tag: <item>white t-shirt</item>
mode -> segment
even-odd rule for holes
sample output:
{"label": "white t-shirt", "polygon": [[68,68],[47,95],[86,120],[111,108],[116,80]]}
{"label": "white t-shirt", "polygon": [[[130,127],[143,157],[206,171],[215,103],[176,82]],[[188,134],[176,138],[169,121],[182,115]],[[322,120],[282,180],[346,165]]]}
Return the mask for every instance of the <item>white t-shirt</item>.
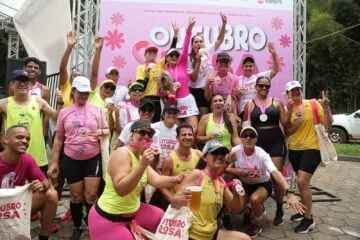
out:
{"label": "white t-shirt", "polygon": [[124,86],[118,85],[117,86],[115,90],[115,94],[114,92],[113,98],[112,98],[115,105],[115,106],[118,105],[119,102],[127,100],[130,98],[128,94],[128,88]]}
{"label": "white t-shirt", "polygon": [[[139,115],[138,111],[138,107],[134,106],[129,102],[119,102],[119,106],[120,104],[121,106],[119,113],[119,118],[121,126],[122,127],[124,127],[127,123],[138,120],[140,116]],[[129,118],[130,116],[130,120]]]}
{"label": "white t-shirt", "polygon": [[130,140],[131,132],[131,127],[134,122],[130,122],[126,124],[121,132],[120,137],[119,135],[119,140],[125,145],[127,145]]}
{"label": "white t-shirt", "polygon": [[248,184],[253,184],[266,182],[270,180],[270,174],[277,169],[276,168],[270,157],[268,153],[265,152],[261,147],[255,146],[254,153],[250,156],[246,156],[243,152],[243,145],[239,145],[231,149],[236,153],[236,158],[235,167],[243,169],[250,169],[256,166],[259,170],[259,175],[256,177],[240,177],[241,182]]}
{"label": "white t-shirt", "polygon": [[[193,82],[189,79],[189,87],[192,88],[204,88],[206,83],[206,76],[212,73],[213,72],[212,61],[213,56],[215,52],[215,43],[213,43],[209,45],[209,46],[205,48],[205,53],[202,55],[199,75],[197,81]],[[188,75],[189,74],[194,71],[193,70],[192,63],[189,56],[187,68]]]}
{"label": "white t-shirt", "polygon": [[245,89],[245,94],[239,100],[240,108],[240,112],[244,111],[245,105],[247,102],[248,101],[256,97],[256,88],[255,90],[256,79],[261,76],[264,76],[270,78],[271,74],[271,70],[263,72],[261,72],[254,74],[250,77],[246,77],[243,75],[239,76],[238,80],[239,82],[238,86],[240,87],[244,87]]}
{"label": "white t-shirt", "polygon": [[163,121],[159,121],[159,122],[154,123],[150,126],[155,130],[155,134],[153,138],[153,142],[157,144],[159,146],[160,150],[160,158],[166,158],[173,150],[177,149],[178,145],[178,143],[176,137],[176,130],[177,126],[175,123],[172,128],[168,128],[165,126]]}

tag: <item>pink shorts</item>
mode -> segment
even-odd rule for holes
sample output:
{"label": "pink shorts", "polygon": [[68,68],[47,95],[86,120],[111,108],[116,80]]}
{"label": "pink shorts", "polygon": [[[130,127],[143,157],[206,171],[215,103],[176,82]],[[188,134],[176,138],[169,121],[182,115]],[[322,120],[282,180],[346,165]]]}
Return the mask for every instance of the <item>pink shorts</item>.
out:
{"label": "pink shorts", "polygon": [[[129,222],[114,222],[107,219],[101,216],[97,211],[94,204],[90,211],[88,221],[88,225],[89,229],[90,239],[95,240],[116,240],[120,239],[125,240],[133,240],[135,239],[132,234],[128,227]],[[142,203],[141,204],[139,209],[136,213],[134,219],[138,225],[154,233],[156,230],[162,218],[164,213],[161,209],[151,205]]]}

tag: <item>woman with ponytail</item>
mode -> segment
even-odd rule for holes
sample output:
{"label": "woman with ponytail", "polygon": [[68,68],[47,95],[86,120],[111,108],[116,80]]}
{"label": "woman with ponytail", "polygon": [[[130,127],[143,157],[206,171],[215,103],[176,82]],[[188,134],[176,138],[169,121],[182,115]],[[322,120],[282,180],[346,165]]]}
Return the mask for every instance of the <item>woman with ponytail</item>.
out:
{"label": "woman with ponytail", "polygon": [[198,131],[196,137],[197,142],[203,144],[210,140],[214,140],[215,139],[229,149],[233,146],[240,144],[240,139],[238,136],[236,115],[226,112],[224,108],[225,103],[223,97],[220,95],[213,96],[211,104],[212,112],[205,115],[201,117],[198,127]]}

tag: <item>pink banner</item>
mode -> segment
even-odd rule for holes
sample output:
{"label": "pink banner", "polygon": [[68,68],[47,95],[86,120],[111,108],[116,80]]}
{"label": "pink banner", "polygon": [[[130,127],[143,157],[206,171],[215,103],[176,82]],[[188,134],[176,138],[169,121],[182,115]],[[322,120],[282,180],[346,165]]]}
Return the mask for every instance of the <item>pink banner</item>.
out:
{"label": "pink banner", "polygon": [[177,25],[181,28],[177,48],[181,49],[189,16],[195,16],[196,24],[193,30],[193,34],[202,33],[205,39],[205,44],[208,45],[216,39],[221,25],[220,10],[228,17],[227,30],[224,43],[220,46],[221,50],[228,51],[232,58],[232,68],[236,74],[243,53],[251,53],[254,57],[260,72],[271,69],[273,62],[266,43],[274,42],[276,47],[280,64],[280,71],[274,79],[272,85],[271,92],[273,96],[281,97],[286,82],[293,79],[293,16],[292,5],[281,6],[279,1],[254,1],[245,7],[237,3],[236,7],[227,5],[222,6],[211,4],[206,4],[206,0],[199,1],[205,5],[200,5],[199,2],[191,4],[186,1],[177,1],[176,4],[156,1],[127,1],[101,0],[101,9],[100,33],[105,39],[101,61],[100,72],[104,77],[106,68],[113,66],[120,68],[120,84],[126,85],[126,78],[134,80],[136,67],[144,61],[144,50],[147,45],[152,44],[159,46],[158,60],[170,46],[173,33],[171,23],[176,21]]}

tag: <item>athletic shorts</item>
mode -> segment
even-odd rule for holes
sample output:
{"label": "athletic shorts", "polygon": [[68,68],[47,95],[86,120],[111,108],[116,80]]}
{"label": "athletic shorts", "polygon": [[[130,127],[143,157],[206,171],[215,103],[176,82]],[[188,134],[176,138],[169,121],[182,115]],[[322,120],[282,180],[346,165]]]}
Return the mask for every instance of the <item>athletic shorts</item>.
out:
{"label": "athletic shorts", "polygon": [[72,159],[65,154],[62,163],[62,167],[63,175],[67,180],[69,184],[78,182],[83,181],[85,177],[100,177],[101,175],[101,154],[99,154],[94,157],[87,160],[76,160]]}
{"label": "athletic shorts", "polygon": [[318,150],[313,149],[310,149],[306,150],[300,150],[302,151],[294,150],[289,150],[289,159],[292,165],[294,171],[296,172],[299,170],[301,170],[308,173],[313,174],[321,162],[321,158],[320,151]]}
{"label": "athletic shorts", "polygon": [[281,127],[273,127],[275,128],[265,129],[256,129],[258,134],[257,146],[261,147],[264,150],[271,156],[269,157],[285,157],[287,152],[286,149],[285,141],[284,136],[280,128]]}
{"label": "athletic shorts", "polygon": [[189,88],[190,92],[194,97],[198,108],[202,107],[206,107],[208,108],[210,107],[210,103],[205,99],[205,93],[204,89],[200,88]]}
{"label": "athletic shorts", "polygon": [[40,167],[39,167],[41,171],[42,171],[45,176],[47,176],[48,166],[48,164]]}
{"label": "athletic shorts", "polygon": [[250,196],[260,187],[264,187],[266,190],[268,194],[267,198],[268,197],[270,196],[272,192],[273,186],[271,182],[272,181],[268,181],[268,182],[257,183],[253,184],[246,184],[244,183],[242,184],[245,191],[246,195]]}

